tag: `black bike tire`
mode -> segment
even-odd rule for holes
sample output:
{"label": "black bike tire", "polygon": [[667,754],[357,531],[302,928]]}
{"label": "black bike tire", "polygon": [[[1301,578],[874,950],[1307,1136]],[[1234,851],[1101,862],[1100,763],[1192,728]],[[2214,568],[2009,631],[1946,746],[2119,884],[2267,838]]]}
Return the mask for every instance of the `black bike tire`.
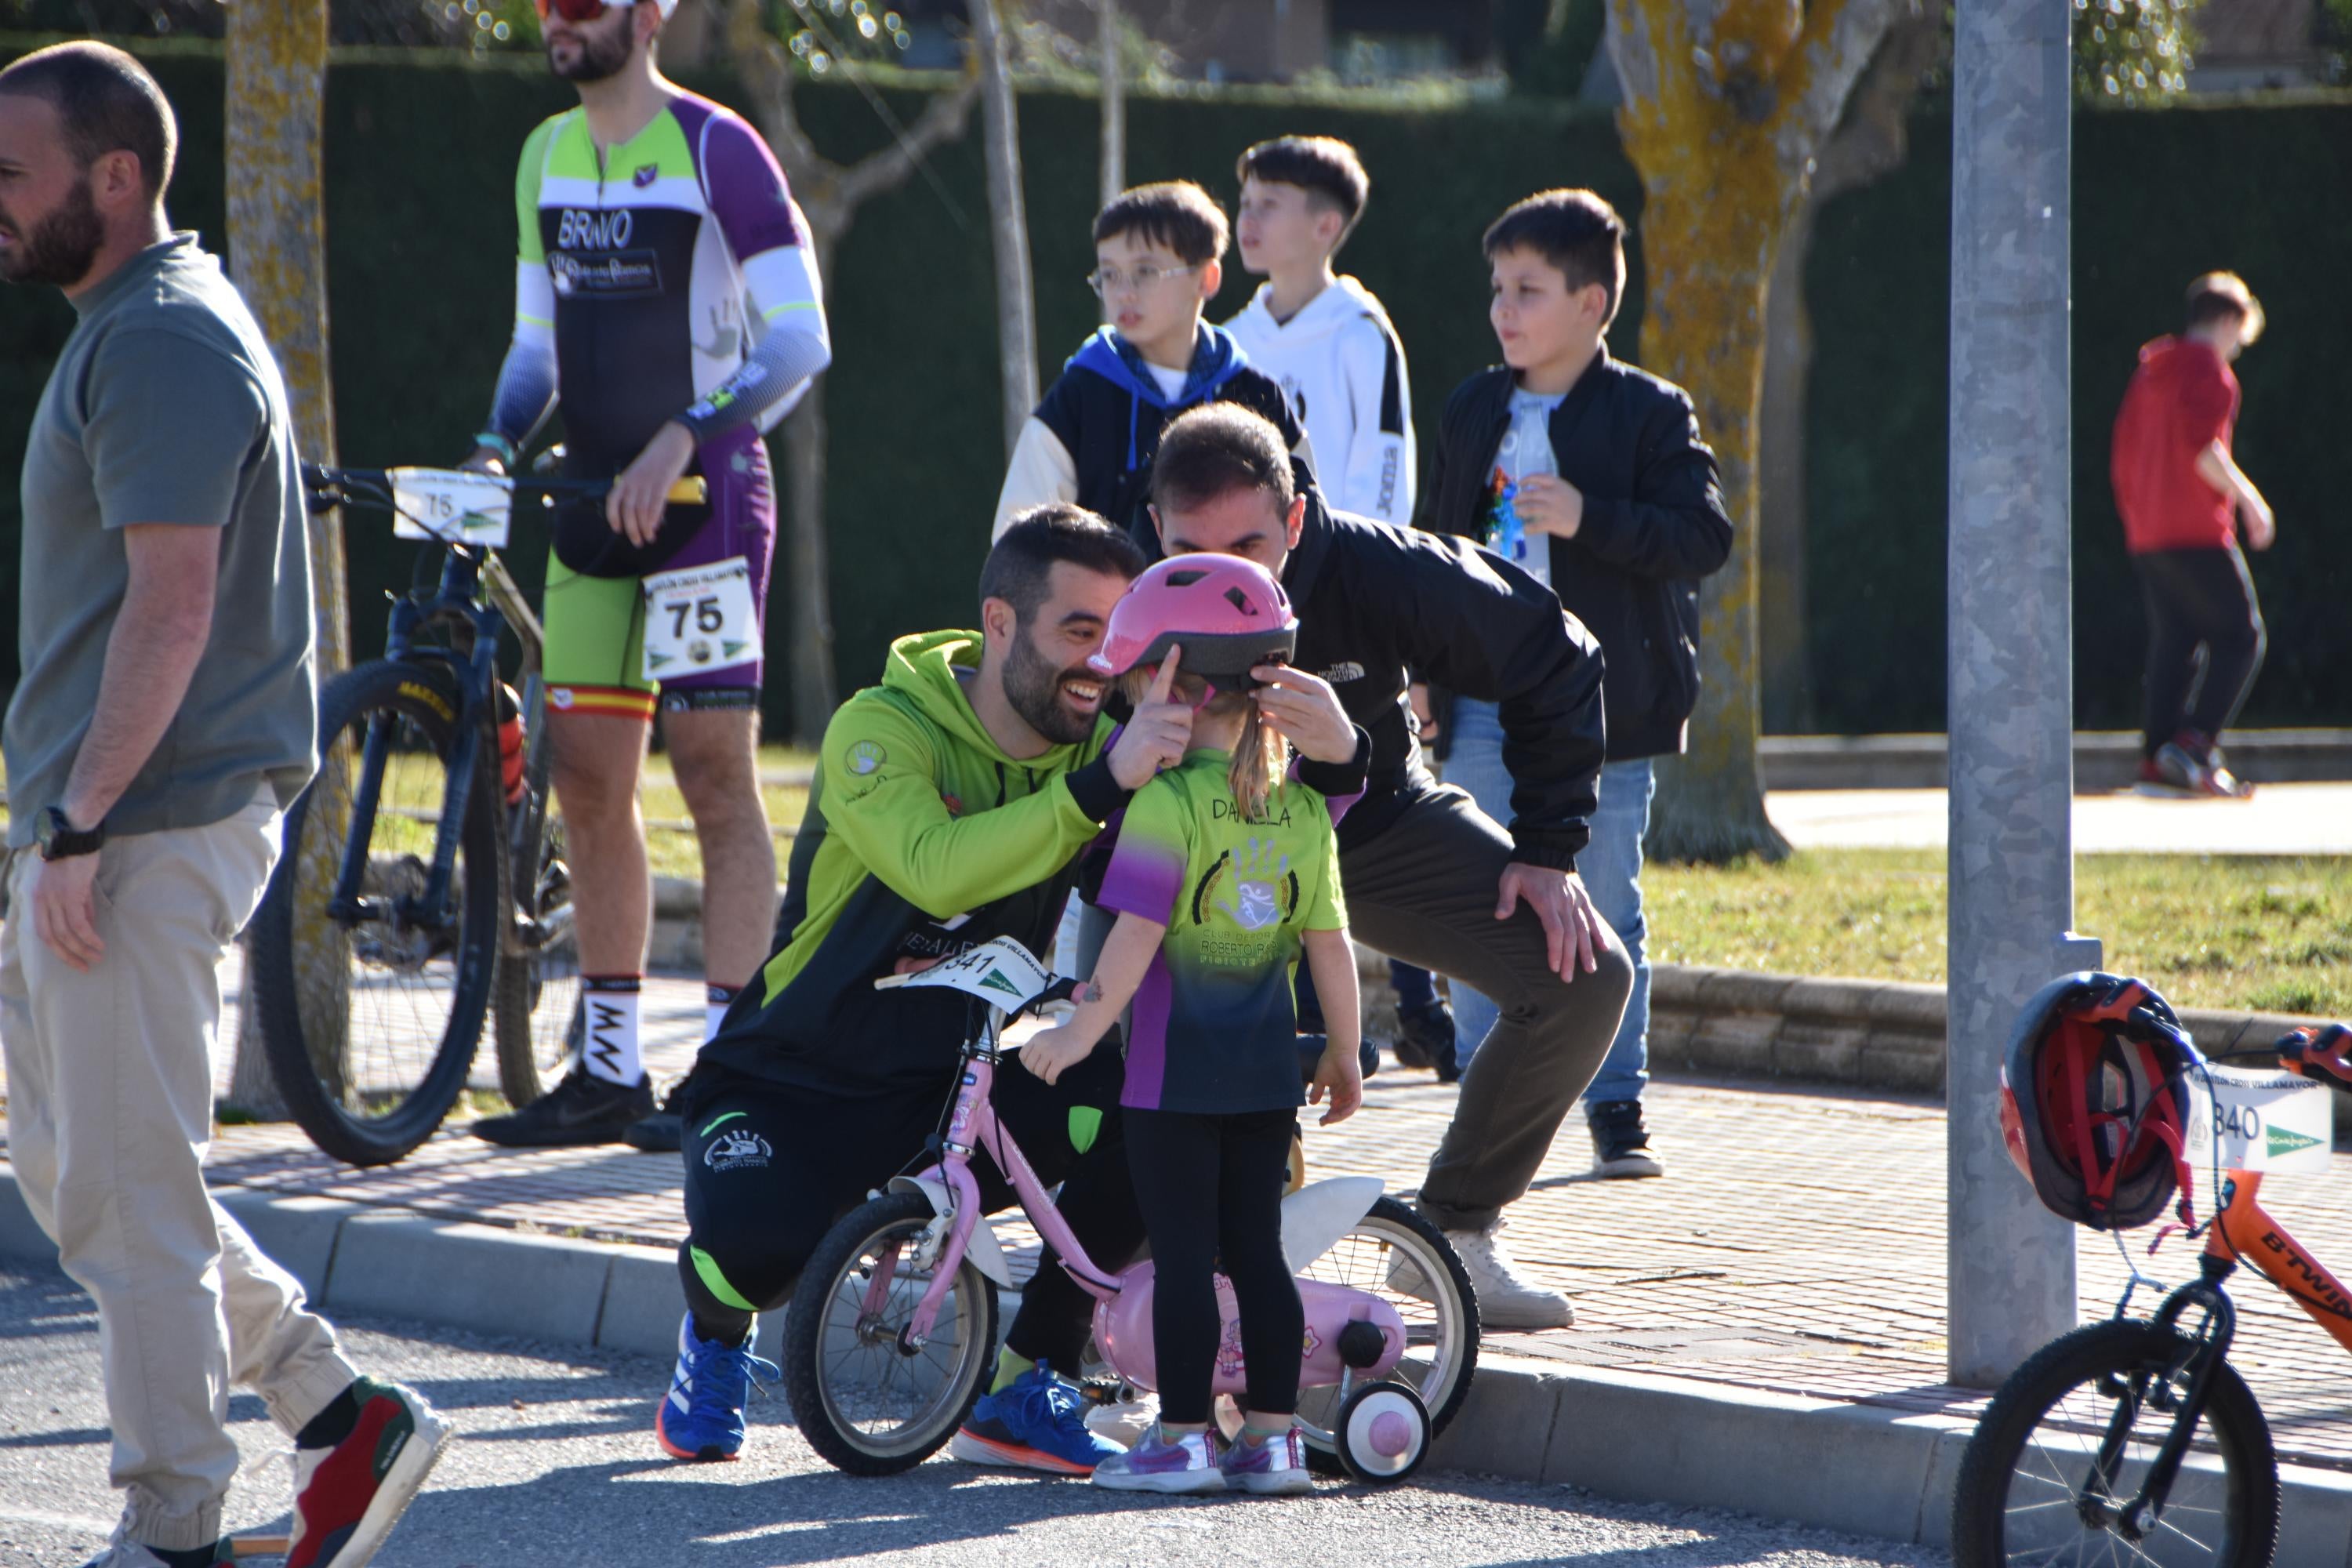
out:
{"label": "black bike tire", "polygon": [[[1953,1568],[2002,1568],[2006,1550],[2004,1530],[2010,1479],[2032,1432],[2065,1394],[2096,1376],[2177,1360],[2189,1342],[2179,1331],[2141,1320],[2112,1320],[2075,1329],[2034,1353],[2001,1385],[1964,1451],[1955,1491],[1952,1526]],[[2215,1367],[2204,1418],[2224,1466],[2230,1537],[2215,1568],[2267,1568],[2274,1554],[2279,1507],[2279,1482],[2273,1441],[2255,1397],[2237,1372],[2225,1362]]]}
{"label": "black bike tire", "polygon": [[[540,1070],[533,1024],[532,973],[536,958],[501,952],[492,1006],[492,1024],[501,1089],[510,1105],[520,1110],[554,1086]],[[502,909],[502,919],[512,919],[527,900],[534,899],[553,813],[551,779],[552,749],[543,723],[538,735],[527,735],[525,796],[511,815],[509,881],[513,896]],[[576,966],[576,930],[572,942]]]}
{"label": "black bike tire", "polygon": [[982,1353],[971,1358],[971,1384],[948,1402],[953,1415],[901,1453],[883,1456],[859,1447],[833,1423],[821,1384],[820,1342],[835,1280],[870,1239],[886,1229],[930,1219],[935,1212],[929,1200],[919,1193],[897,1193],[871,1199],[839,1220],[810,1256],[788,1308],[781,1350],[782,1382],[802,1436],[819,1455],[845,1473],[866,1476],[902,1473],[938,1451],[965,1422],[987,1385],[999,1329],[999,1293],[968,1254],[959,1268],[959,1289],[976,1289],[982,1307]]}
{"label": "black bike tire", "polygon": [[[1438,1226],[1407,1204],[1390,1196],[1381,1196],[1367,1213],[1366,1220],[1378,1219],[1414,1233],[1443,1261],[1457,1310],[1463,1315],[1465,1331],[1462,1370],[1439,1403],[1428,1403],[1433,1443],[1441,1435],[1465,1405],[1475,1375],[1479,1334],[1479,1317],[1475,1289],[1465,1267]],[[1310,1438],[1304,1444],[1311,1470],[1328,1476],[1345,1476],[1347,1472],[1335,1448]]]}
{"label": "black bike tire", "polygon": [[[313,793],[307,788],[286,815],[279,860],[253,923],[251,986],[273,1079],[289,1112],[320,1150],[352,1165],[369,1166],[394,1163],[433,1134],[462,1091],[475,1054],[496,968],[501,901],[496,801],[478,789],[470,790],[461,844],[465,856],[464,921],[457,975],[448,1023],[424,1079],[392,1116],[359,1121],[329,1095],[313,1069],[299,1007],[293,946],[299,848]],[[422,729],[445,757],[455,738],[456,688],[447,674],[432,667],[381,660],[361,665],[329,682],[320,695],[320,731],[321,751],[355,721],[377,709],[393,709]]]}

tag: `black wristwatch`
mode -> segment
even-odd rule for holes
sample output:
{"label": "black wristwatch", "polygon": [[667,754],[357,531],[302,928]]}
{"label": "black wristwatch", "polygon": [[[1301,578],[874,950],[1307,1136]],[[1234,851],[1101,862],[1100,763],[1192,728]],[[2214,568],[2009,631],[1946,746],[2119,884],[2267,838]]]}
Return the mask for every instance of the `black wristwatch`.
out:
{"label": "black wristwatch", "polygon": [[39,818],[37,839],[41,857],[46,862],[98,853],[106,840],[103,824],[87,830],[76,829],[60,807],[53,805],[45,809]]}

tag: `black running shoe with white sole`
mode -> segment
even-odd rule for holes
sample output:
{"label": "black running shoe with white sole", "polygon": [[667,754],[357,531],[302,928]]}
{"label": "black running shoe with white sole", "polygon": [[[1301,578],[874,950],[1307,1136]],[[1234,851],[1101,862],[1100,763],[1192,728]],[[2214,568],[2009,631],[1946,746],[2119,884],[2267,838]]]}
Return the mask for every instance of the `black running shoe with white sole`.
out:
{"label": "black running shoe with white sole", "polygon": [[615,1084],[577,1068],[547,1093],[517,1111],[475,1121],[470,1131],[484,1140],[509,1147],[573,1147],[619,1142],[629,1127],[654,1113],[655,1106],[649,1077],[629,1086]]}

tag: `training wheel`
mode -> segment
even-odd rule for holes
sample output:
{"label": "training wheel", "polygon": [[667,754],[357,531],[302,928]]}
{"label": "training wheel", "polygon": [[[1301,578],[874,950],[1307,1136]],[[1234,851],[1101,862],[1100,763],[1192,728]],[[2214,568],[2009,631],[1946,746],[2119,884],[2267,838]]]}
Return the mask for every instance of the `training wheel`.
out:
{"label": "training wheel", "polygon": [[1371,1484],[1392,1485],[1411,1476],[1426,1458],[1433,1435],[1426,1406],[1414,1390],[1398,1384],[1376,1383],[1357,1390],[1341,1406],[1333,1427],[1334,1447],[1344,1468],[1354,1478]]}

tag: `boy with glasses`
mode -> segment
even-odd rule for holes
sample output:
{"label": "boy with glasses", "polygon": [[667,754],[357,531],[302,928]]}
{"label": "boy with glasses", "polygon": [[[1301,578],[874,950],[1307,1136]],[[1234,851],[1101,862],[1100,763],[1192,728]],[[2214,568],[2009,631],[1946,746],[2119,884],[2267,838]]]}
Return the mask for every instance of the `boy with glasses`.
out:
{"label": "boy with glasses", "polygon": [[1219,290],[1229,229],[1223,214],[1199,184],[1179,180],[1126,190],[1099,214],[1093,227],[1097,268],[1086,280],[1102,300],[1106,324],[1070,359],[1022,431],[1000,495],[992,537],[1001,537],[1013,517],[1034,505],[1069,501],[1129,528],[1143,516],[1150,462],[1162,428],[1183,409],[1213,401],[1238,402],[1274,422],[1298,458],[1309,457],[1307,443],[1279,385],[1254,367],[1230,334],[1202,321],[1203,306]]}

